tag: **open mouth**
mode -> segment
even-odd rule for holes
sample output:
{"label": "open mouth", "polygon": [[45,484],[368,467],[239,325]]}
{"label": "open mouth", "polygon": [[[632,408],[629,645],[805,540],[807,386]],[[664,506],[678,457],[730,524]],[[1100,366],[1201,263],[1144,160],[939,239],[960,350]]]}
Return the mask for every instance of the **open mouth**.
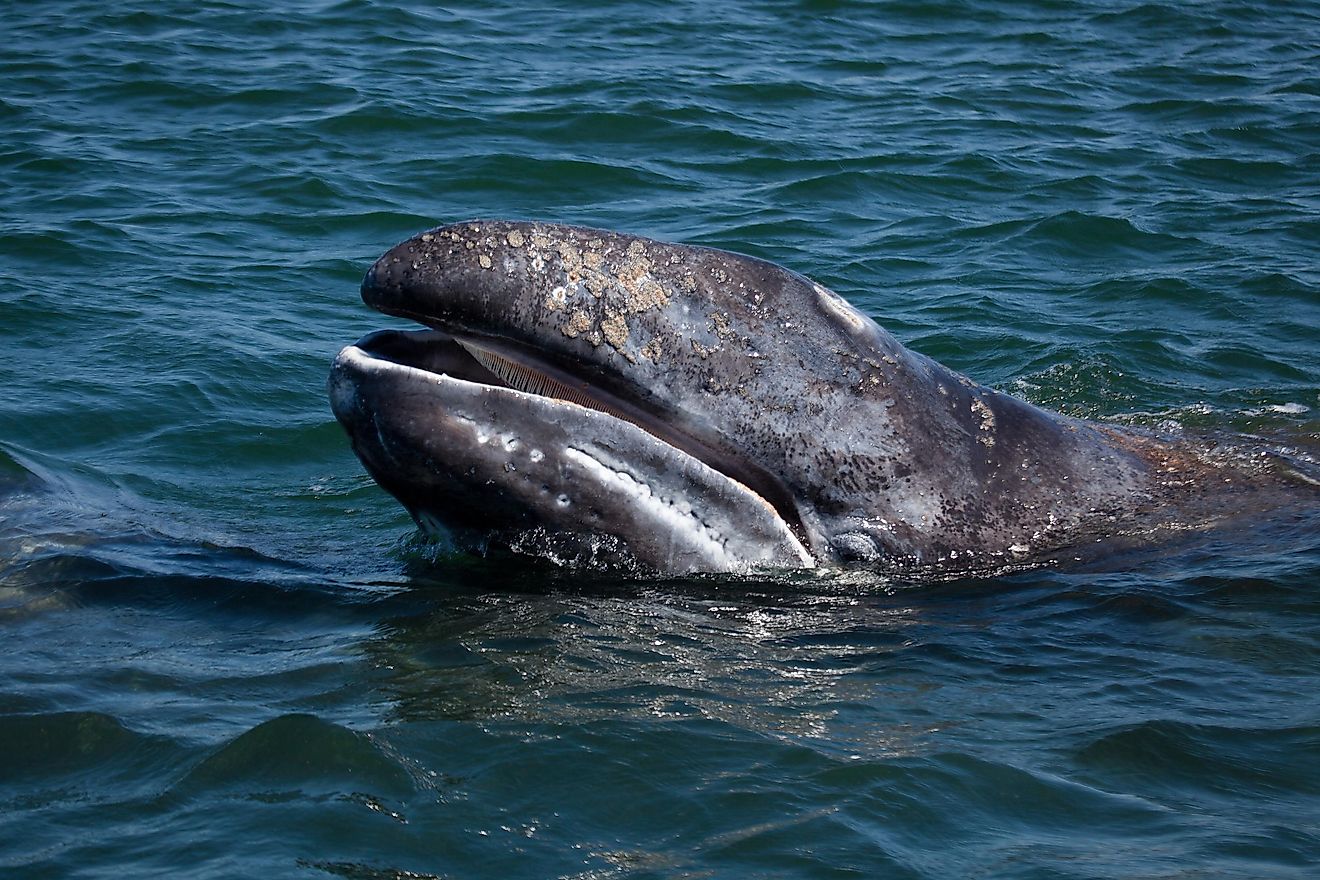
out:
{"label": "open mouth", "polygon": [[361,361],[364,368],[405,368],[418,371],[418,380],[443,377],[484,386],[503,388],[532,397],[546,398],[590,409],[636,426],[661,442],[697,460],[751,492],[769,506],[804,548],[812,545],[790,492],[780,479],[728,449],[702,438],[699,433],[683,423],[683,416],[631,400],[607,387],[605,378],[585,378],[586,366],[573,370],[523,346],[505,340],[431,329],[411,331],[384,330],[370,334],[344,351],[340,358]]}
{"label": "open mouth", "polygon": [[526,394],[573,403],[632,423],[657,436],[664,429],[658,419],[606,390],[569,373],[514,345],[502,341],[455,335],[434,329],[411,331],[377,331],[356,342],[354,346],[372,358],[477,384],[508,388]]}

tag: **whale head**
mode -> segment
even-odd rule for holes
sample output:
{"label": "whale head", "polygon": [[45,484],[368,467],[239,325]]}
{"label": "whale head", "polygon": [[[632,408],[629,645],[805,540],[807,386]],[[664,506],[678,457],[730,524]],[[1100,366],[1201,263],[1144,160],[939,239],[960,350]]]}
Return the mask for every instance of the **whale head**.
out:
{"label": "whale head", "polygon": [[646,569],[677,573],[931,558],[952,553],[1004,553],[1055,525],[1061,529],[1133,490],[1140,465],[1085,426],[982,387],[907,349],[869,318],[824,287],[773,263],[732,253],[586,228],[530,222],[476,221],[432,229],[391,248],[365,275],[362,298],[377,310],[416,321],[427,329],[377,332],[340,351],[329,379],[332,406],[367,469],[425,527],[584,542],[611,548]]}

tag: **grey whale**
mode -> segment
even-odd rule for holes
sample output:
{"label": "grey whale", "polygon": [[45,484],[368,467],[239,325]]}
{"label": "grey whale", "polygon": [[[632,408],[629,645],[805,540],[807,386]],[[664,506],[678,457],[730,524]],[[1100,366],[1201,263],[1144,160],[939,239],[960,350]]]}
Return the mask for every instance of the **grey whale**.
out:
{"label": "grey whale", "polygon": [[[368,472],[426,528],[495,535],[521,551],[564,559],[564,548],[589,548],[642,570],[676,574],[846,565],[939,567],[971,571],[1037,563],[1109,536],[1149,534],[1252,506],[1258,494],[1206,504],[1208,483],[1221,495],[1234,476],[1187,444],[1056,414],[986,387],[905,348],[879,325],[823,286],[770,262],[704,247],[668,243],[602,230],[534,222],[480,220],[431,229],[392,248],[368,270],[360,291],[368,306],[424,324],[427,330],[374,332],[338,353],[328,382],[332,407]],[[1234,490],[1260,482],[1244,472]]]}

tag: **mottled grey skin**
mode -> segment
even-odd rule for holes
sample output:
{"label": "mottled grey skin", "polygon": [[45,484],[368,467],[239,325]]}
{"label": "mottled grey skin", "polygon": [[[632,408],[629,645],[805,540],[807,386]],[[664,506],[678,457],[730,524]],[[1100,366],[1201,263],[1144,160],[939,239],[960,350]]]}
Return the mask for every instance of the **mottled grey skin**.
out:
{"label": "mottled grey skin", "polygon": [[[851,562],[989,565],[1031,557],[1114,527],[1161,500],[1158,454],[1141,438],[1058,415],[981,386],[906,348],[837,295],[793,272],[753,257],[590,229],[525,222],[483,221],[441,227],[403,242],[378,260],[364,279],[362,296],[371,307],[467,338],[527,353],[631,405],[671,443],[693,449],[719,473],[684,483],[670,474],[682,454],[625,421],[501,388],[444,388],[422,371],[374,371],[345,349],[331,378],[334,406],[370,472],[420,518],[480,528],[542,525],[553,531],[610,535],[649,568],[676,571]],[[630,459],[629,478],[655,487],[658,495],[699,509],[706,503],[730,563],[655,540],[660,521],[631,515],[632,502],[602,483],[589,500],[556,509],[549,501],[593,483],[558,451],[589,442],[615,465]],[[474,445],[472,427],[454,428],[460,414],[541,450],[536,475],[526,479],[529,461],[504,459]],[[805,549],[805,555],[775,527],[780,518]],[[420,348],[396,334],[375,345]]]}

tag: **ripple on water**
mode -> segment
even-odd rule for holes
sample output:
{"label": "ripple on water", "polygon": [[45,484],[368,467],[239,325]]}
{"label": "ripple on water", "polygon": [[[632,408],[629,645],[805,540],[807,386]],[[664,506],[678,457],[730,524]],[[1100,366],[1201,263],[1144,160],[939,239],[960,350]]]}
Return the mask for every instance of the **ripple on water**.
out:
{"label": "ripple on water", "polygon": [[754,580],[647,581],[513,566],[417,539],[407,515],[363,474],[325,404],[325,372],[337,348],[390,320],[368,312],[355,293],[367,264],[392,244],[431,225],[478,216],[534,218],[604,226],[765,256],[836,289],[921,353],[1052,409],[1221,439],[1220,453],[1315,473],[1320,280],[1317,276],[1315,12],[1304,5],[968,2],[617,4],[573,10],[342,2],[125,5],[79,1],[6,7],[0,163],[0,547],[0,872],[17,876],[592,877],[1310,876],[1320,857],[1316,828],[1317,519],[1304,509],[1246,518],[1233,529],[1055,570],[937,584],[851,572]]}
{"label": "ripple on water", "polygon": [[1151,720],[1110,732],[1079,751],[1077,761],[1102,783],[1148,792],[1155,797],[1183,797],[1189,787],[1239,800],[1249,792],[1286,798],[1320,793],[1320,728],[1312,725],[1285,727],[1219,726],[1165,720]]}

